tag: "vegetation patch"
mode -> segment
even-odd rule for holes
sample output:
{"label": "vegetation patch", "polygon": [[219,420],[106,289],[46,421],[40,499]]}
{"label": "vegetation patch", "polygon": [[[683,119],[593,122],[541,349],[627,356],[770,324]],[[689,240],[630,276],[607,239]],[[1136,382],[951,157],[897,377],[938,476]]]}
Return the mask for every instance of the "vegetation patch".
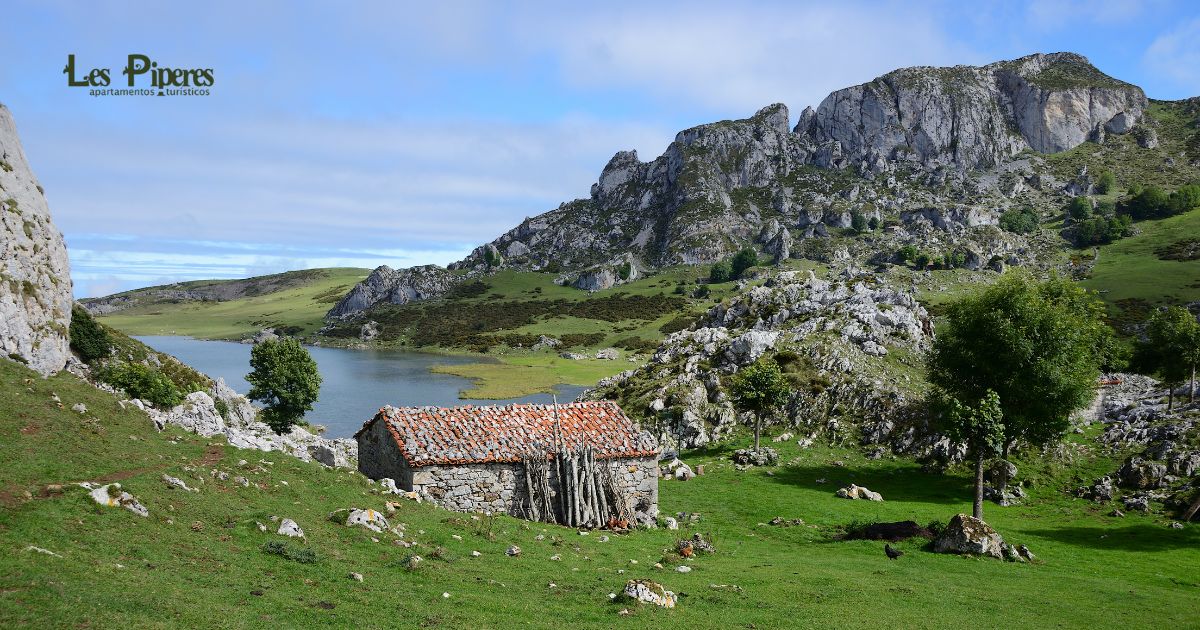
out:
{"label": "vegetation patch", "polygon": [[1155,249],[1154,253],[1161,260],[1186,261],[1191,261],[1200,260],[1200,239],[1193,237],[1183,239]]}

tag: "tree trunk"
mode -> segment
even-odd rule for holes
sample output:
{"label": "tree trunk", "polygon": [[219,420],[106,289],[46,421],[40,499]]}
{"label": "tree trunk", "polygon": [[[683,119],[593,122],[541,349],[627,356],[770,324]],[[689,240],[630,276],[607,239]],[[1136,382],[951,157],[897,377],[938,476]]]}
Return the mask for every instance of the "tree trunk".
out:
{"label": "tree trunk", "polygon": [[978,454],[976,460],[976,467],[975,490],[973,509],[973,516],[978,519],[982,520],[983,516],[983,495],[984,455]]}
{"label": "tree trunk", "polygon": [[[1009,481],[1008,476],[1008,467],[1006,464],[1003,469],[999,483],[999,489],[1002,494],[1007,490],[1007,485]],[[1001,458],[1007,465],[1011,446],[1011,442],[1006,439],[1003,444]]]}
{"label": "tree trunk", "polygon": [[756,413],[755,416],[754,439],[754,450],[758,451],[760,447],[761,418],[761,414]]}

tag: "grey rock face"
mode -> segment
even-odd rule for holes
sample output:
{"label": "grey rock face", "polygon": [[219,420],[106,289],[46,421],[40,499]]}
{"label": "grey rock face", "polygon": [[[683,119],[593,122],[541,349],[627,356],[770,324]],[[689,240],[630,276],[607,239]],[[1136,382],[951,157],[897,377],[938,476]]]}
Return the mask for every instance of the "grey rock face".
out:
{"label": "grey rock face", "polygon": [[447,270],[435,265],[428,265],[396,270],[385,265],[377,268],[364,280],[357,285],[328,312],[327,317],[333,318],[351,315],[381,303],[402,304],[442,296],[458,282],[458,278]]}
{"label": "grey rock face", "polygon": [[40,186],[26,161],[11,114],[7,108],[0,104],[0,355],[18,360],[46,376],[64,368],[69,356],[69,330],[72,302],[72,285],[66,248],[61,234],[52,223],[48,206]]}
{"label": "grey rock face", "polygon": [[985,522],[965,514],[958,514],[952,518],[948,525],[933,542],[933,550],[938,553],[948,553],[990,556],[996,558],[1001,558],[1004,541],[1002,536]]}
{"label": "grey rock face", "polygon": [[803,116],[795,130],[828,150],[823,160],[833,167],[855,165],[871,170],[885,163],[911,161],[927,166],[951,165],[962,170],[996,165],[1026,149],[1047,153],[1063,151],[1083,143],[1097,128],[1113,133],[1126,133],[1140,120],[1148,102],[1141,89],[1103,75],[1083,57],[1070,53],[1035,55],[981,67],[911,68],[898,70],[861,85],[840,90],[829,95],[811,115]]}

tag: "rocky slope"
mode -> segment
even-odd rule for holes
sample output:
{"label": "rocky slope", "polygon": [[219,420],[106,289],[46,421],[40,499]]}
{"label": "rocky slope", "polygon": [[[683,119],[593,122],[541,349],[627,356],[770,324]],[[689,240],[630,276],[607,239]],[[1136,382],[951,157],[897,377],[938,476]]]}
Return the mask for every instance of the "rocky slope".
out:
{"label": "rocky slope", "polygon": [[43,190],[26,161],[11,113],[0,104],[0,355],[25,363],[42,374],[50,374],[63,369],[69,356],[69,329],[73,297],[67,253],[62,235],[53,224]]}
{"label": "rocky slope", "polygon": [[332,318],[352,315],[377,304],[402,304],[442,296],[457,283],[457,278],[453,273],[435,265],[428,265],[396,270],[384,265],[373,270],[369,276],[357,285],[328,312],[327,317]]}
{"label": "rocky slope", "polygon": [[1040,54],[981,67],[899,69],[871,82],[832,93],[815,109],[806,109],[792,130],[785,105],[771,105],[745,120],[716,122],[680,132],[662,156],[643,163],[633,151],[618,152],[605,167],[589,196],[527,220],[452,267],[471,270],[502,265],[566,272],[562,280],[589,289],[607,288],[640,271],[678,264],[710,263],[755,240],[776,256],[796,255],[795,243],[849,227],[854,213],[884,221],[899,219],[906,213],[940,214],[947,224],[968,225],[991,222],[1020,195],[1061,194],[1067,185],[1039,175],[1040,161],[1016,158],[1024,151],[1056,152],[1136,128],[1148,104],[1141,89],[1106,76],[1077,54]]}
{"label": "rocky slope", "polygon": [[94,315],[106,315],[141,306],[195,302],[223,302],[264,295],[305,286],[328,275],[328,270],[310,269],[232,280],[206,280],[177,283],[137,289],[102,297],[81,299],[80,303]]}

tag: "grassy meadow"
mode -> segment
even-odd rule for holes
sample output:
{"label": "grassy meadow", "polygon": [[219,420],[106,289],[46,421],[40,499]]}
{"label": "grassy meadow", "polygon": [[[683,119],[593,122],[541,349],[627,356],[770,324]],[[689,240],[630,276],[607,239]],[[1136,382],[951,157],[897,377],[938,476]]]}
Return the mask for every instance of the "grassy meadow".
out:
{"label": "grassy meadow", "polygon": [[[1049,627],[1196,627],[1200,622],[1200,531],[1194,524],[1176,531],[1158,516],[1107,517],[1112,507],[1072,498],[1063,491],[1112,468],[1116,459],[1095,455],[1088,447],[1091,435],[1078,436],[1074,465],[1019,460],[1020,478],[1032,482],[1028,505],[1004,508],[988,504],[984,516],[1013,543],[1028,545],[1041,561],[1032,565],[928,553],[918,539],[896,545],[907,554],[891,562],[877,542],[837,540],[846,525],[881,520],[943,521],[971,507],[967,472],[929,474],[905,459],[868,460],[853,450],[822,446],[801,450],[792,442],[778,443],[780,466],[738,473],[726,458],[738,442],[685,455],[691,466],[704,465],[706,474],[687,482],[661,481],[661,511],[700,513],[700,520],[677,531],[661,530],[602,535],[502,517],[489,520],[404,501],[389,521],[404,523],[411,550],[391,543],[393,538],[331,522],[328,513],[348,506],[383,510],[386,498],[356,472],[332,470],[275,453],[235,450],[222,442],[170,430],[158,434],[141,412],[120,409],[115,398],[63,374],[46,380],[14,363],[0,361],[0,605],[0,626],[127,628],[389,627],[500,628],[623,627],[1038,628]],[[630,578],[654,579],[679,595],[679,606],[669,611],[608,600]],[[150,510],[149,518],[96,504],[72,481],[118,481]],[[718,552],[686,561],[693,571],[679,574],[669,550],[696,531],[713,541]],[[882,492],[884,503],[837,499],[832,493],[851,482]],[[296,519],[307,535],[299,542],[276,535],[272,516]],[[169,489],[161,475],[180,477],[200,492]],[[805,521],[789,528],[767,525],[775,516]],[[283,556],[264,552],[266,543],[287,540]],[[414,571],[405,566],[411,553],[424,558]],[[513,543],[524,550],[518,558],[503,553]],[[251,479],[250,488],[232,483],[237,474]],[[69,410],[76,401],[88,405],[85,415]],[[230,482],[212,477],[213,469],[231,474]]]}

